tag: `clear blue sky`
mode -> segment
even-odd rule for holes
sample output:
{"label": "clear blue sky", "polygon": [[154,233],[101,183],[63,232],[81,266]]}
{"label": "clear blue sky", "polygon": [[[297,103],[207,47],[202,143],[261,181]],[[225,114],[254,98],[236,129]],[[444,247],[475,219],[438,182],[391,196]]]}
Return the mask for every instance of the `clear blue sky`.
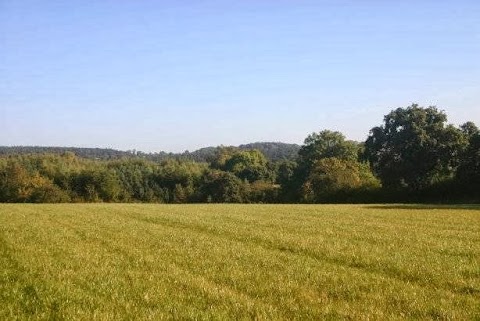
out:
{"label": "clear blue sky", "polygon": [[218,144],[237,144],[258,141],[279,141],[299,143],[311,132],[326,129],[341,130],[349,139],[364,140],[371,127],[380,124],[384,115],[392,109],[416,102],[422,105],[436,105],[447,112],[450,122],[457,124],[470,120],[480,125],[480,1],[409,1],[358,0],[352,1],[251,0],[241,1],[133,1],[122,0],[40,1],[0,0],[0,145],[29,145],[103,147],[149,151],[180,151]]}

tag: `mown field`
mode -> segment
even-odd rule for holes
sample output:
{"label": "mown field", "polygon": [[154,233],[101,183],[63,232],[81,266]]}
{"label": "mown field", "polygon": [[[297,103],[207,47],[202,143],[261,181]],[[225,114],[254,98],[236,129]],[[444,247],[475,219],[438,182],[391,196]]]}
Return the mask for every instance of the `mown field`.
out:
{"label": "mown field", "polygon": [[110,204],[17,205],[0,204],[0,320],[35,319],[69,320],[196,319],[258,319],[262,320],[353,319],[441,319],[464,320],[480,318],[480,208],[472,206],[454,207],[383,205],[180,205]]}

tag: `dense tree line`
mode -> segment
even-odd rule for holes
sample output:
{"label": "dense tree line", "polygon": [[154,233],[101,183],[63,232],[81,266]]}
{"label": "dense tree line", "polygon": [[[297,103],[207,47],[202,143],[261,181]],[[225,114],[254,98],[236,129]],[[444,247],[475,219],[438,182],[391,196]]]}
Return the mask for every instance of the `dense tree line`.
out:
{"label": "dense tree line", "polygon": [[[82,158],[69,149],[36,149],[34,153],[28,152],[28,148],[11,148],[0,156],[0,202],[153,202],[164,203],[219,202],[251,203],[298,202],[312,203],[331,202],[480,202],[480,132],[474,123],[468,122],[458,127],[447,124],[446,114],[435,107],[424,108],[414,104],[408,107],[395,109],[385,116],[382,125],[372,128],[366,141],[362,143],[347,140],[341,132],[325,130],[309,135],[302,146],[274,143],[260,143],[235,147],[201,148],[194,157],[187,152],[178,157],[154,157],[150,154],[97,149],[82,149]],[[265,156],[264,150],[269,150],[269,157]]]}
{"label": "dense tree line", "polygon": [[146,202],[173,203],[200,202],[275,202],[278,188],[274,183],[274,173],[265,157],[258,150],[242,151],[231,148],[220,149],[212,164],[183,160],[168,160],[157,162],[141,159],[95,160],[80,158],[69,152],[62,155],[54,154],[38,154],[12,155],[0,158],[0,201],[5,202]]}
{"label": "dense tree line", "polygon": [[[186,151],[182,153],[168,153],[163,151],[152,153],[147,153],[134,150],[124,151],[107,148],[91,148],[69,147],[54,147],[32,146],[0,146],[0,156],[24,154],[33,154],[38,153],[42,154],[49,153],[62,155],[67,152],[72,152],[77,156],[83,158],[102,160],[108,160],[130,158],[146,159],[153,161],[160,161],[172,159],[183,160],[188,160],[200,162],[208,162],[215,157],[218,150],[224,148],[223,146],[215,147],[205,147],[192,152]],[[262,152],[268,160],[272,161],[287,160],[285,159],[294,160],[300,148],[298,144],[291,144],[276,142],[258,142],[237,146],[241,150],[247,150],[256,149]]]}

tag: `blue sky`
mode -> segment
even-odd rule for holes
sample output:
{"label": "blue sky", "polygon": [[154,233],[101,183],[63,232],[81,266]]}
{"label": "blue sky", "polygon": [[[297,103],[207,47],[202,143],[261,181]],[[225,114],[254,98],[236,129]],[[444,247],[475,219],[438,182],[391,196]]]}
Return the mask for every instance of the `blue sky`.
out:
{"label": "blue sky", "polygon": [[130,1],[124,0],[40,1],[0,0],[0,145],[27,145],[105,147],[151,151],[183,151],[211,145],[226,145],[260,141],[278,141],[300,143],[309,133],[324,129],[341,130],[349,139],[364,140],[370,128],[380,124],[384,115],[394,108],[417,102],[421,105],[436,105],[447,112],[450,122],[457,124],[470,120],[480,124],[480,1],[303,1],[299,0],[283,1]]}

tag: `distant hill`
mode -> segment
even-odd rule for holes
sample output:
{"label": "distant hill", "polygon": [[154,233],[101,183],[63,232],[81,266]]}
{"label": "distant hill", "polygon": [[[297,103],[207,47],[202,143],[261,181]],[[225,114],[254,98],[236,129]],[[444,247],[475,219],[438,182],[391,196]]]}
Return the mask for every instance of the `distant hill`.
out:
{"label": "distant hill", "polygon": [[[142,158],[157,161],[168,159],[188,159],[201,162],[208,161],[213,158],[217,150],[223,146],[213,147],[205,147],[192,152],[176,153],[168,153],[163,151],[156,153],[146,153],[138,151],[124,151],[107,148],[91,148],[69,147],[54,147],[32,146],[0,146],[0,156],[19,154],[46,153],[62,154],[67,152],[71,152],[78,156],[83,158],[107,160],[108,159],[131,158]],[[277,142],[257,142],[255,143],[245,144],[235,147],[242,150],[255,149],[260,150],[270,161],[291,160],[296,158],[300,146],[296,144],[292,144]]]}

